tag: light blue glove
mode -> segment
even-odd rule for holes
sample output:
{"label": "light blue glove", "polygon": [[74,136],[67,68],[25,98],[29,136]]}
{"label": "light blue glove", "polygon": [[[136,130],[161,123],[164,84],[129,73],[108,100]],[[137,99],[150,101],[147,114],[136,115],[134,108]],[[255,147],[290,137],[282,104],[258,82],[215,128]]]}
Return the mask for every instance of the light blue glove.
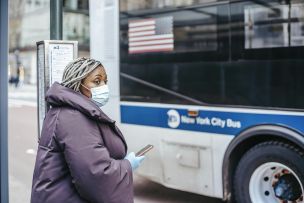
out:
{"label": "light blue glove", "polygon": [[134,152],[130,152],[124,159],[126,159],[131,163],[132,169],[133,171],[137,169],[141,163],[145,158],[145,156],[142,156],[136,157]]}

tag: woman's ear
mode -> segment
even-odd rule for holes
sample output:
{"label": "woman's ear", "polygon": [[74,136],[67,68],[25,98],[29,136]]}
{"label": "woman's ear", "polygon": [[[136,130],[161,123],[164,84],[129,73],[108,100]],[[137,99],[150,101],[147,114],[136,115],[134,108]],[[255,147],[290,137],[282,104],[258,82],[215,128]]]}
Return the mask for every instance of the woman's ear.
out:
{"label": "woman's ear", "polygon": [[80,85],[79,89],[80,93],[84,95],[89,98],[91,98],[91,91],[86,88],[82,85]]}

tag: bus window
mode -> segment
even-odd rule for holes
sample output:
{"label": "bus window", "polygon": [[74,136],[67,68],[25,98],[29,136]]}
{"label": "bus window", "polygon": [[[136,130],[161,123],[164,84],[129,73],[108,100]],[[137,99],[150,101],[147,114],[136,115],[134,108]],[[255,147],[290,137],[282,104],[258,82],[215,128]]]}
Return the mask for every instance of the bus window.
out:
{"label": "bus window", "polygon": [[243,59],[274,59],[301,59],[304,48],[304,11],[304,4],[300,1],[287,1],[288,3],[282,3],[283,1],[243,1],[239,3],[231,3],[231,35],[233,43],[231,44],[232,48],[232,58],[236,60]]}
{"label": "bus window", "polygon": [[[281,1],[237,1],[228,5],[220,2],[177,7],[173,5],[165,8],[145,7],[145,9],[121,10],[120,17],[120,53],[121,89],[122,101],[156,102],[178,104],[198,104],[223,105],[293,109],[304,109],[304,95],[300,93],[304,87],[304,69],[302,68],[304,47],[304,3],[300,1],[289,1],[285,3]],[[135,20],[155,19],[166,18],[162,25],[166,24],[166,32],[170,31],[168,21],[172,22],[173,41],[169,50],[151,50],[146,47],[136,47],[142,51],[138,53],[130,53],[130,41],[129,24]]]}
{"label": "bus window", "polygon": [[[228,14],[229,8],[227,4],[210,4],[211,0],[207,5],[199,3],[207,1],[200,1],[196,4],[178,6],[177,3],[183,1],[165,1],[170,3],[165,6],[157,4],[143,4],[146,6],[136,9],[131,6],[133,1],[124,1],[120,6],[120,48],[121,96],[123,101],[158,102],[164,103],[191,104],[202,104],[206,102],[211,102],[215,100],[221,100],[221,72],[222,62],[228,60],[229,40]],[[162,43],[162,41],[153,40],[154,36],[142,36],[138,37],[138,33],[132,32],[137,30],[154,29],[167,37],[174,36],[166,41],[166,43],[173,43],[168,45],[169,50],[153,50],[154,43]],[[151,28],[147,27],[136,27],[137,23],[151,24]],[[133,48],[141,51],[134,53],[131,49]],[[143,46],[147,43],[152,43],[152,46]],[[137,41],[145,38],[147,42]],[[149,34],[149,30],[143,34]],[[171,25],[168,21],[172,21]]]}
{"label": "bus window", "polygon": [[301,93],[304,87],[304,82],[303,78],[304,72],[303,66],[304,36],[304,23],[303,19],[304,13],[304,3],[299,1],[289,1],[286,3],[275,1],[244,1],[231,4],[231,48],[231,53],[232,59],[225,69],[226,95],[228,104],[236,105],[257,106],[281,108],[304,108],[304,95]]}

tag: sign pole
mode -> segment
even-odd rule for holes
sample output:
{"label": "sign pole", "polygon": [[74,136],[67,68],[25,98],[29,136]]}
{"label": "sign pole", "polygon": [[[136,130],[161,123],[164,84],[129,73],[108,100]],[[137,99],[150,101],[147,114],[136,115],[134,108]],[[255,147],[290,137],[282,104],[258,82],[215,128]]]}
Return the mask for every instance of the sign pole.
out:
{"label": "sign pole", "polygon": [[1,183],[1,203],[8,203],[9,199],[8,184],[8,60],[8,4],[8,0],[1,0],[0,3],[0,113],[0,149],[1,175],[0,179]]}
{"label": "sign pole", "polygon": [[50,3],[50,39],[53,40],[62,40],[62,31],[63,13],[63,0],[51,0]]}

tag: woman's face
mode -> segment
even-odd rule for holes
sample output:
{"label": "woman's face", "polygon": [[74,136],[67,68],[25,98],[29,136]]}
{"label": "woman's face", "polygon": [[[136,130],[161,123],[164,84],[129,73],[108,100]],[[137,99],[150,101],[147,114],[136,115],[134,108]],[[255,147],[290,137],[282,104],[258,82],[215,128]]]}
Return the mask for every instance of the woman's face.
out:
{"label": "woman's face", "polygon": [[[106,84],[106,76],[104,70],[101,66],[98,66],[95,70],[90,73],[87,77],[82,80],[82,84],[85,86],[84,88],[81,84],[80,87],[80,92],[84,95],[90,98],[91,98],[91,91],[89,90],[87,90],[96,87],[101,86]],[[85,87],[87,87],[89,89],[86,89]]]}

